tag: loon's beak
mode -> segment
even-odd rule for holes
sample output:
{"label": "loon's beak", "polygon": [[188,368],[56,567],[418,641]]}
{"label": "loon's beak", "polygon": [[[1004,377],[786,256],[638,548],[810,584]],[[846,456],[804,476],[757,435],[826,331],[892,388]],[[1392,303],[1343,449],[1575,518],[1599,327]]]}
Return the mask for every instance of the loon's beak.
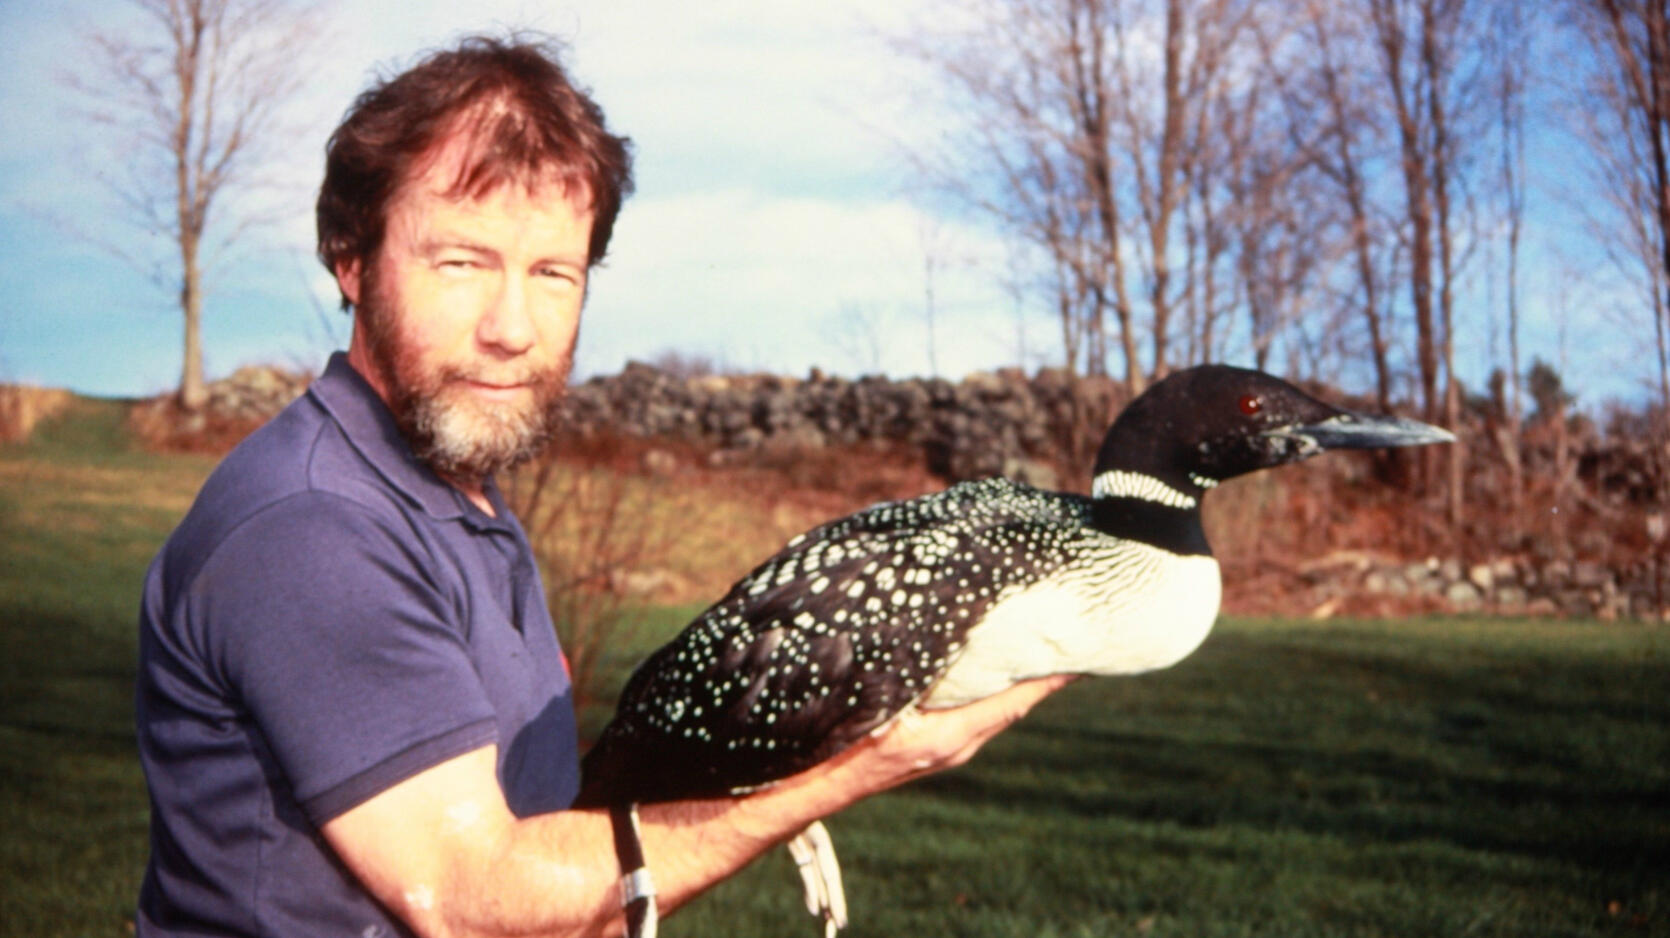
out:
{"label": "loon's beak", "polygon": [[1291,425],[1266,431],[1263,435],[1297,445],[1298,450],[1306,453],[1337,449],[1371,449],[1425,445],[1455,442],[1455,436],[1447,430],[1415,420],[1393,416],[1380,416],[1343,412],[1335,416],[1310,425]]}

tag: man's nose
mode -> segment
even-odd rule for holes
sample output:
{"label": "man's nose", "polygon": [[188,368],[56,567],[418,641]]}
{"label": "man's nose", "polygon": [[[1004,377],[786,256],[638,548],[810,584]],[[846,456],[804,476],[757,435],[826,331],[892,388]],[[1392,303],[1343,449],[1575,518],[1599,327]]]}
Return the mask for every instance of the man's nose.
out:
{"label": "man's nose", "polygon": [[478,322],[477,339],[484,346],[509,356],[520,355],[530,350],[536,341],[536,333],[526,285],[517,277],[505,276],[497,292]]}

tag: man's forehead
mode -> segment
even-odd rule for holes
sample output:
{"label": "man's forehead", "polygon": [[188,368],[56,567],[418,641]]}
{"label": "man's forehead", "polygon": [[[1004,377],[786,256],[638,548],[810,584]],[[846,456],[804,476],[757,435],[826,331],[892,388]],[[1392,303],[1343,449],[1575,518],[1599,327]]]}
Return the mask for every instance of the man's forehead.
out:
{"label": "man's forehead", "polygon": [[563,199],[582,212],[590,213],[593,207],[590,192],[581,178],[556,163],[533,167],[516,163],[495,152],[494,142],[478,125],[467,124],[455,128],[414,161],[400,190],[404,192],[417,191],[461,204],[480,202],[506,190],[534,202]]}

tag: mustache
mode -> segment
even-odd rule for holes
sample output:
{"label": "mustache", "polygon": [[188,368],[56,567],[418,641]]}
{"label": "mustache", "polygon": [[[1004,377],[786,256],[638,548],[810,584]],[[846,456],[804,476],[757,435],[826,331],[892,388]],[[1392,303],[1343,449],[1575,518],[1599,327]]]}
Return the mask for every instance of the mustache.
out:
{"label": "mustache", "polygon": [[513,370],[494,370],[456,365],[443,367],[437,373],[437,384],[472,383],[501,387],[524,386],[542,389],[566,383],[566,376],[569,370],[565,362],[559,362],[544,368],[525,367]]}

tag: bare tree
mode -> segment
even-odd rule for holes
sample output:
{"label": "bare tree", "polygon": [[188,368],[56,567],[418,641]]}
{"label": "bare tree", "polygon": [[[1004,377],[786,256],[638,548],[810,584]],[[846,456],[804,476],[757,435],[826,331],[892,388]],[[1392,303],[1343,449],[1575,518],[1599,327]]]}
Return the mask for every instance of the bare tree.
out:
{"label": "bare tree", "polygon": [[[1455,181],[1451,178],[1458,170],[1457,138],[1452,128],[1451,95],[1447,88],[1457,68],[1460,17],[1465,0],[1424,0],[1422,7],[1421,40],[1421,67],[1426,88],[1426,108],[1432,148],[1432,185],[1438,247],[1438,292],[1441,335],[1440,341],[1445,379],[1444,425],[1458,428],[1460,419],[1460,383],[1455,370],[1455,336],[1454,297],[1457,274]],[[1447,446],[1448,465],[1447,506],[1452,530],[1460,524],[1464,498],[1465,446]]]}
{"label": "bare tree", "polygon": [[988,0],[947,12],[942,21],[897,43],[940,75],[964,123],[945,150],[916,156],[930,178],[957,201],[986,216],[1028,249],[1018,253],[1041,262],[1034,282],[1060,321],[1066,363],[1093,375],[1109,373],[1109,356],[1122,363],[1126,387],[1134,393],[1176,362],[1177,309],[1186,311],[1185,357],[1205,351],[1195,334],[1214,322],[1224,298],[1217,266],[1230,260],[1221,173],[1204,161],[1222,159],[1230,149],[1210,142],[1229,114],[1220,103],[1241,93],[1236,53],[1255,5],[1242,0]]}
{"label": "bare tree", "polygon": [[1595,159],[1596,177],[1635,249],[1633,260],[1647,289],[1657,349],[1659,404],[1670,414],[1670,250],[1670,18],[1663,0],[1570,0],[1569,9],[1589,49],[1592,67],[1578,90],[1583,104],[1577,111],[1587,122],[1585,137]]}
{"label": "bare tree", "polygon": [[1424,73],[1412,61],[1416,56],[1409,51],[1413,31],[1417,44],[1431,3],[1422,0],[1416,24],[1410,24],[1405,0],[1368,0],[1380,66],[1397,131],[1410,255],[1409,286],[1416,331],[1416,355],[1423,407],[1428,420],[1436,419],[1438,406],[1439,350],[1434,304],[1434,263],[1433,154],[1423,121]]}
{"label": "bare tree", "polygon": [[[1300,22],[1277,14],[1252,23],[1257,48],[1256,59],[1232,70],[1234,90],[1213,97],[1215,135],[1209,144],[1224,150],[1206,162],[1223,176],[1223,203],[1218,211],[1229,234],[1237,291],[1235,299],[1245,310],[1247,342],[1255,367],[1266,368],[1279,343],[1324,344],[1337,341],[1339,318],[1327,314],[1327,303],[1318,295],[1328,273],[1344,256],[1341,218],[1318,152],[1331,126],[1325,112],[1308,101],[1296,108],[1291,75],[1305,71],[1313,54]],[[1314,330],[1300,328],[1302,319],[1309,320]]]}
{"label": "bare tree", "polygon": [[[1465,325],[1456,319],[1467,258],[1482,235],[1474,225],[1488,103],[1479,82],[1498,50],[1483,39],[1491,0],[1298,0],[1263,5],[1237,0],[977,0],[957,6],[902,44],[944,81],[964,126],[943,149],[920,161],[942,188],[992,221],[1039,264],[1032,285],[1059,320],[1065,360],[1093,374],[1123,368],[1129,392],[1178,364],[1243,355],[1262,368],[1282,360],[1315,376],[1369,367],[1380,406],[1389,409],[1406,371],[1414,371],[1419,403],[1431,420],[1456,424],[1463,394],[1454,349]],[[1452,511],[1460,512],[1459,462],[1450,464]]]}
{"label": "bare tree", "polygon": [[[174,258],[152,263],[160,278],[176,285],[183,322],[183,367],[176,400],[184,410],[197,412],[206,402],[201,336],[205,268],[211,259],[204,247],[229,243],[257,220],[256,214],[230,211],[234,194],[257,184],[264,157],[271,151],[280,109],[301,84],[304,55],[317,38],[317,11],[285,0],[127,0],[142,25],[138,29],[100,28],[87,34],[91,54],[85,71],[70,73],[64,80],[86,98],[88,118],[108,136],[123,165],[104,175],[129,222],[145,233],[166,234]],[[125,245],[118,250],[134,259]]]}
{"label": "bare tree", "polygon": [[1145,379],[1137,357],[1138,331],[1127,276],[1125,205],[1121,205],[1113,142],[1115,111],[1108,32],[1102,3],[1095,0],[988,0],[969,11],[977,28],[951,32],[924,31],[899,43],[903,50],[935,67],[967,121],[949,150],[916,154],[926,174],[955,200],[990,218],[1017,243],[1016,256],[1041,262],[1039,275],[1027,279],[1045,294],[1060,323],[1066,365],[1093,374],[1106,373],[1111,334],[1125,362],[1127,384],[1139,388]]}
{"label": "bare tree", "polygon": [[[1199,162],[1211,154],[1221,160],[1230,156],[1230,147],[1212,147],[1206,137],[1223,126],[1210,118],[1226,98],[1246,93],[1238,84],[1253,81],[1253,73],[1236,67],[1236,48],[1247,38],[1254,5],[1241,0],[1165,0],[1161,11],[1144,4],[1110,4],[1115,67],[1113,97],[1120,105],[1120,142],[1142,231],[1143,273],[1149,305],[1152,375],[1162,377],[1173,363],[1170,345],[1177,296],[1194,288],[1189,282],[1174,286],[1179,242],[1202,241],[1210,246],[1214,239],[1198,231],[1179,231],[1189,219],[1179,217],[1192,181],[1208,171]],[[1213,223],[1211,215],[1201,214],[1199,222]],[[1158,44],[1158,63],[1148,51]]]}
{"label": "bare tree", "polygon": [[[1368,0],[1367,11],[1386,103],[1398,143],[1405,239],[1409,247],[1408,285],[1415,326],[1415,354],[1422,403],[1427,419],[1454,427],[1459,423],[1461,386],[1453,361],[1456,337],[1455,296],[1463,260],[1458,243],[1466,240],[1468,175],[1473,169],[1483,96],[1477,93],[1477,80],[1495,49],[1477,38],[1484,4],[1478,0]],[[1465,447],[1448,447],[1446,483],[1448,517],[1453,529],[1459,527],[1464,500]],[[1434,455],[1422,454],[1428,480],[1436,478]]]}
{"label": "bare tree", "polygon": [[835,312],[823,320],[821,330],[826,342],[841,352],[860,372],[878,374],[885,371],[886,336],[891,332],[891,315],[875,306],[851,301],[843,301]]}
{"label": "bare tree", "polygon": [[1354,51],[1361,48],[1361,37],[1352,34],[1352,22],[1340,15],[1334,4],[1307,0],[1304,18],[1307,38],[1311,44],[1313,73],[1298,97],[1289,91],[1288,111],[1296,116],[1316,111],[1326,115],[1314,145],[1315,165],[1323,176],[1337,189],[1343,204],[1353,273],[1375,381],[1377,403],[1382,410],[1390,409],[1393,374],[1390,359],[1391,338],[1386,321],[1387,283],[1390,265],[1385,255],[1381,227],[1369,195],[1372,156],[1378,148],[1378,123],[1367,114],[1369,95],[1364,88],[1365,73],[1348,65]]}
{"label": "bare tree", "polygon": [[930,215],[919,216],[917,226],[918,243],[922,251],[923,269],[923,322],[928,375],[939,376],[941,372],[938,354],[938,338],[939,316],[937,290],[937,277],[941,269],[952,262],[947,233]]}

